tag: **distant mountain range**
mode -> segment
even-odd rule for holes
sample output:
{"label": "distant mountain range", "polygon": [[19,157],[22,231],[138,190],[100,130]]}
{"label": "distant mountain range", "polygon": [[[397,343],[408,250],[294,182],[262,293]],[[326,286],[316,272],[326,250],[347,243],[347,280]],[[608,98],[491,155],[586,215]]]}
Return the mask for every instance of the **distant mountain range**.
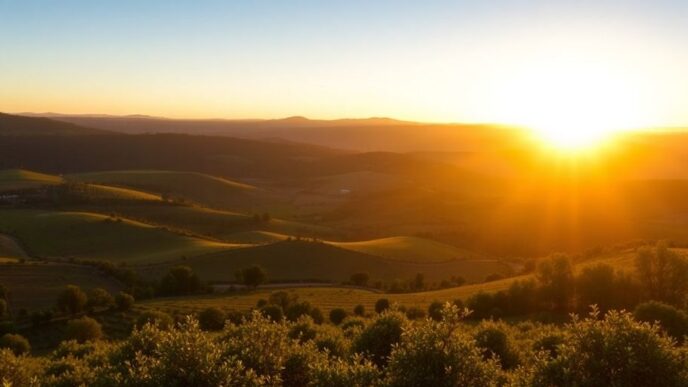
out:
{"label": "distant mountain range", "polygon": [[49,118],[37,117],[29,117],[0,113],[0,135],[7,136],[55,135],[92,135],[113,134],[113,132],[102,129],[95,129],[68,122],[55,120]]}

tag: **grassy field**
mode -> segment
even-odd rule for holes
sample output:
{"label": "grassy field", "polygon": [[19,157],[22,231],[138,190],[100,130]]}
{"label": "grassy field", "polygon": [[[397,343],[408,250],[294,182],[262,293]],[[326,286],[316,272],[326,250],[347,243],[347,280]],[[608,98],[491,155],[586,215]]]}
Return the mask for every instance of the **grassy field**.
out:
{"label": "grassy field", "polygon": [[250,207],[252,193],[258,190],[254,186],[200,173],[191,172],[150,170],[128,170],[124,171],[111,171],[69,175],[68,179],[83,182],[114,185],[142,189],[147,191],[181,197],[200,203],[215,207],[225,208],[239,204]]}
{"label": "grassy field", "polygon": [[107,216],[95,213],[34,210],[0,210],[0,230],[17,237],[36,255],[54,257],[70,257],[103,259],[134,264],[160,262],[179,259],[240,247],[233,244],[221,243],[183,236],[149,225],[125,219],[116,220]]}
{"label": "grassy field", "polygon": [[64,183],[64,179],[62,177],[44,174],[26,170],[18,169],[13,169],[9,170],[0,170],[0,191],[4,191],[28,189],[36,188],[47,185],[56,185]]}
{"label": "grassy field", "polygon": [[345,249],[382,257],[389,259],[401,261],[423,263],[434,263],[466,258],[475,257],[475,255],[469,252],[450,245],[422,238],[412,237],[404,237],[400,236],[357,242],[327,242],[335,246]]}
{"label": "grassy field", "polygon": [[[418,273],[423,273],[428,282],[446,280],[453,276],[462,276],[469,281],[482,281],[486,276],[496,273],[504,275],[510,274],[511,270],[510,266],[497,260],[482,259],[478,260],[457,260],[439,263],[416,263],[395,261],[332,246],[326,243],[299,241],[286,241],[266,245],[226,251],[197,257],[184,262],[205,280],[218,282],[233,281],[235,270],[254,264],[264,267],[272,281],[280,281],[303,280],[307,279],[346,282],[354,272],[368,272],[372,281],[379,280],[391,281],[397,279],[407,280],[413,278]],[[164,265],[142,268],[142,274],[149,278],[156,278],[169,268]]]}
{"label": "grassy field", "polygon": [[14,264],[10,263],[0,264],[0,283],[7,287],[11,292],[10,303],[11,308],[14,312],[24,307],[29,310],[46,309],[51,308],[55,305],[58,294],[67,285],[72,284],[77,285],[86,290],[97,287],[101,287],[111,292],[121,291],[121,285],[112,279],[101,274],[94,268],[76,265],[57,263],[32,262],[21,264]]}
{"label": "grassy field", "polygon": [[[358,304],[364,305],[367,311],[374,311],[374,303],[381,298],[386,298],[393,302],[406,307],[415,306],[425,308],[433,301],[449,301],[457,299],[464,300],[479,292],[486,292],[491,293],[507,289],[515,281],[533,278],[532,275],[521,275],[491,282],[467,285],[458,287],[426,292],[397,294],[384,294],[369,290],[352,288],[332,287],[295,287],[280,289],[262,289],[252,292],[242,292],[201,296],[158,299],[145,302],[140,304],[140,308],[152,308],[159,309],[172,313],[188,313],[195,312],[207,307],[213,306],[228,310],[232,309],[245,311],[255,306],[257,301],[262,298],[267,298],[271,292],[282,290],[298,295],[300,299],[306,300],[321,308],[326,312],[334,308],[343,308],[350,311]],[[585,268],[603,263],[608,264],[619,270],[632,270],[636,253],[632,249],[624,252],[605,255],[576,264],[575,269],[577,273]],[[687,250],[681,249],[676,251],[686,254]]]}
{"label": "grassy field", "polygon": [[286,240],[290,237],[287,235],[273,232],[261,231],[248,231],[244,232],[234,233],[227,236],[226,239],[230,241],[235,243],[258,244],[266,244],[273,243]]}

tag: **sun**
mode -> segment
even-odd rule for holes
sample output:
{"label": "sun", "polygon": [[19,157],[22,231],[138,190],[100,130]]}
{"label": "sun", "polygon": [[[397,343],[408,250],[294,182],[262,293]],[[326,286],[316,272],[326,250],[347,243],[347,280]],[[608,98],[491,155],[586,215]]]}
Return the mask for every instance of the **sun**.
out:
{"label": "sun", "polygon": [[561,152],[575,152],[586,151],[600,146],[619,132],[646,125],[645,114],[635,79],[621,70],[609,68],[597,63],[583,63],[572,61],[543,61],[514,74],[507,84],[503,85],[501,100],[507,121],[529,128],[543,145]]}

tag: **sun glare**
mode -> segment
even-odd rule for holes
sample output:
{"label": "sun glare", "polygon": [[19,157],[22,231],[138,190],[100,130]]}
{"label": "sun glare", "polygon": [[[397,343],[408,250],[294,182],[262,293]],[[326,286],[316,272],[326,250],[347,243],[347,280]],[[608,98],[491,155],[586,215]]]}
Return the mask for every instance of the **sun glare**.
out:
{"label": "sun glare", "polygon": [[513,76],[512,80],[503,87],[503,100],[508,106],[505,110],[510,121],[529,128],[545,145],[563,152],[577,152],[592,149],[602,144],[618,132],[646,125],[646,112],[642,111],[640,84],[629,74],[597,64],[591,64],[561,61],[545,61],[540,62]]}

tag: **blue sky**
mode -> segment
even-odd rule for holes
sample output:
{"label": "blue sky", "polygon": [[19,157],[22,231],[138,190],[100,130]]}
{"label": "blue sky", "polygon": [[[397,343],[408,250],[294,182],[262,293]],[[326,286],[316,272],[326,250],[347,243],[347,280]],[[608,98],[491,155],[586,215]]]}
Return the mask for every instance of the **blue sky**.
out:
{"label": "blue sky", "polygon": [[[617,94],[638,93],[632,104],[650,106],[637,121],[642,124],[675,125],[688,123],[688,114],[682,106],[688,87],[684,69],[688,67],[688,2],[674,1],[290,1],[104,1],[0,0],[0,111],[55,111],[73,113],[151,114],[178,117],[278,117],[296,114],[322,118],[384,116],[433,121],[473,121],[488,122],[529,121],[512,110],[537,110],[546,89],[531,69],[557,76],[590,81],[590,93],[606,75],[619,78],[605,87],[621,84],[633,86],[606,93],[612,98]],[[533,84],[535,89],[526,108],[510,102]],[[587,70],[577,74],[578,62]]]}

